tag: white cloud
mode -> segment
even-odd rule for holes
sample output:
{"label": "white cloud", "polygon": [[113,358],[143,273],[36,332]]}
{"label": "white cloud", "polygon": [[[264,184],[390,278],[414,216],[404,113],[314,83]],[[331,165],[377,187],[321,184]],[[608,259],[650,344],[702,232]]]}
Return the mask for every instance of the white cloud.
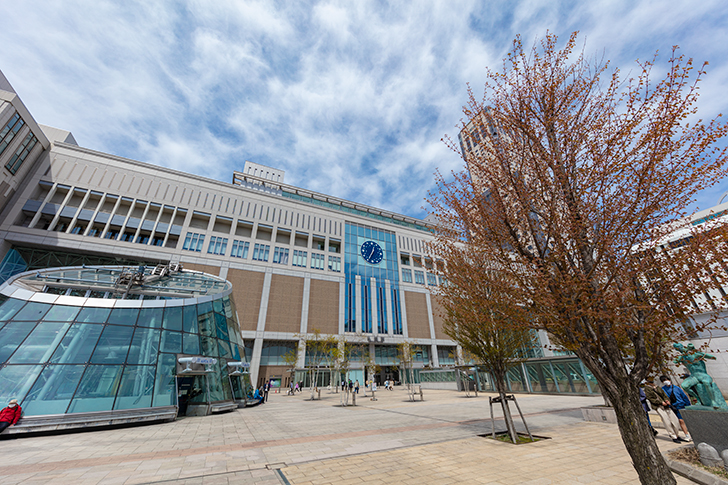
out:
{"label": "white cloud", "polygon": [[0,52],[0,66],[39,122],[71,130],[83,146],[226,180],[247,159],[286,170],[287,181],[300,186],[419,217],[423,199],[434,184],[433,172],[439,167],[445,174],[462,163],[440,140],[444,134],[455,136],[466,98],[466,82],[470,82],[477,97],[482,93],[486,65],[496,69],[515,34],[521,34],[527,46],[549,30],[565,38],[571,30],[581,29],[588,53],[603,52],[626,72],[634,67],[633,60],[650,58],[655,50],[681,44],[686,54],[710,60],[712,66],[702,88],[706,116],[713,116],[727,106],[722,94],[728,75],[721,39],[725,17],[718,2],[671,2],[670,7],[655,1],[552,2],[540,0],[516,2],[437,1],[402,4],[339,1],[274,3],[261,1],[125,2],[79,0],[61,5],[34,0],[12,4],[0,21],[0,43],[14,47]]}

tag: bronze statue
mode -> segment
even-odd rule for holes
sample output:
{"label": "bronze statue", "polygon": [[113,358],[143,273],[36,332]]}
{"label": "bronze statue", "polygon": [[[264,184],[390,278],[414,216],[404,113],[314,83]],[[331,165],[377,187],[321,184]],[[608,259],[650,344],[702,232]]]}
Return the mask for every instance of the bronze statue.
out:
{"label": "bronze statue", "polygon": [[697,400],[698,404],[706,407],[728,411],[728,406],[720,390],[706,370],[705,359],[716,359],[712,355],[695,350],[694,344],[690,343],[685,346],[680,343],[674,343],[673,347],[681,353],[673,362],[684,365],[691,374],[681,384],[682,388],[691,396]]}

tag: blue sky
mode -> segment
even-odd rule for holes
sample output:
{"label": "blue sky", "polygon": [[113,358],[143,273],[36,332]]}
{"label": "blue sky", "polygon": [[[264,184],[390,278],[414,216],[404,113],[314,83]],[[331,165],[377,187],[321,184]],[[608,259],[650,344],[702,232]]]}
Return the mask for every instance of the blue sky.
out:
{"label": "blue sky", "polygon": [[[602,54],[626,74],[636,69],[635,60],[651,58],[658,49],[665,61],[672,45],[679,44],[684,55],[711,62],[701,89],[700,114],[705,119],[727,111],[728,61],[728,10],[721,1],[456,1],[381,2],[377,1],[306,2],[232,1],[153,2],[86,0],[55,2],[0,0],[0,67],[39,123],[70,130],[82,146],[227,181],[248,160],[286,170],[286,183],[417,217],[424,217],[424,197],[434,185],[434,171],[460,170],[464,162],[440,141],[444,135],[456,136],[468,83],[480,94],[485,80],[485,66],[497,67],[517,33],[528,46],[551,30],[564,40],[572,30],[579,30],[587,53]],[[712,207],[728,188],[728,181],[701,194],[696,206]]]}

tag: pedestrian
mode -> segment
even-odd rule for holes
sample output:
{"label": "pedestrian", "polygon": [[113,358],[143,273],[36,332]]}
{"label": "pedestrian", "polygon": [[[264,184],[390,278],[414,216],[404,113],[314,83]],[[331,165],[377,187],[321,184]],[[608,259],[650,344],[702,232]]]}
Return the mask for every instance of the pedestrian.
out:
{"label": "pedestrian", "polygon": [[670,438],[676,443],[687,442],[687,439],[683,439],[679,437],[681,431],[679,425],[678,419],[672,410],[669,399],[665,392],[660,388],[656,386],[653,378],[647,378],[644,391],[647,399],[660,417]]}
{"label": "pedestrian", "polygon": [[266,402],[267,402],[268,396],[270,389],[270,381],[268,380],[269,381],[265,381],[263,388],[263,401]]}
{"label": "pedestrian", "polygon": [[346,380],[343,380],[342,378],[341,388],[342,392],[344,392],[346,388]]}
{"label": "pedestrian", "polygon": [[355,383],[354,390],[354,391],[357,395],[359,393],[359,389],[360,385],[358,379],[357,379]]}
{"label": "pedestrian", "polygon": [[680,410],[691,405],[691,401],[685,392],[678,386],[673,385],[667,376],[663,375],[659,377],[663,385],[662,389],[668,397],[671,403],[673,411],[678,419],[680,426],[685,434],[686,438],[686,441],[692,441],[686,425],[680,413]]}
{"label": "pedestrian", "polygon": [[295,384],[294,393],[295,395],[295,392],[300,392],[299,384],[297,381]]}
{"label": "pedestrian", "polygon": [[350,378],[348,381],[348,387],[350,392],[353,392],[354,386],[353,382]]}
{"label": "pedestrian", "polygon": [[0,412],[0,433],[2,433],[7,427],[15,425],[21,417],[22,412],[22,408],[18,404],[16,399],[11,399],[9,402],[7,407],[3,408]]}
{"label": "pedestrian", "polygon": [[293,395],[295,391],[294,384],[294,383],[295,382],[291,381],[289,386],[289,390],[288,395]]}
{"label": "pedestrian", "polygon": [[642,405],[646,415],[648,422],[649,428],[655,437],[658,433],[651,424],[649,415],[650,407],[645,394],[644,389],[640,387],[639,390],[640,401]]}
{"label": "pedestrian", "polygon": [[385,390],[387,390],[389,387],[389,380],[387,380],[389,379],[385,380],[384,385]]}

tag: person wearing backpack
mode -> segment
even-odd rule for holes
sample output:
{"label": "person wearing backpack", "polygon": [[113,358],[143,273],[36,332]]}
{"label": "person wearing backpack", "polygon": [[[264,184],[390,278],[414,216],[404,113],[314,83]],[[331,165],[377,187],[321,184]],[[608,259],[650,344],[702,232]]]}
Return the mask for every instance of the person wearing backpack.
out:
{"label": "person wearing backpack", "polygon": [[685,392],[678,386],[673,385],[667,376],[663,375],[659,378],[663,385],[662,388],[663,390],[670,400],[673,410],[686,437],[686,441],[692,441],[686,425],[680,413],[680,410],[691,405],[691,401]]}

